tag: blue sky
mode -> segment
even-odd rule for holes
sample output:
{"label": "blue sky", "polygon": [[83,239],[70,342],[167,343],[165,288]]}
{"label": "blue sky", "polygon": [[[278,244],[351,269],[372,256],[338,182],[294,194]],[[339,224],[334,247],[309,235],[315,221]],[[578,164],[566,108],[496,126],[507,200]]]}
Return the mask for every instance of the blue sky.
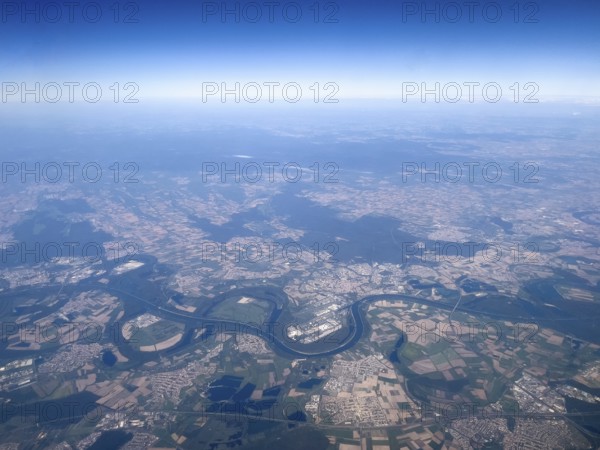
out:
{"label": "blue sky", "polygon": [[[337,98],[399,98],[403,82],[429,83],[496,82],[506,89],[515,82],[533,82],[540,86],[539,98],[576,97],[583,101],[600,94],[600,2],[593,0],[521,2],[497,2],[489,8],[487,21],[482,11],[487,2],[475,2],[473,22],[469,20],[468,2],[338,1],[281,2],[274,9],[274,21],[270,24],[268,2],[176,1],[120,2],[118,24],[114,20],[113,1],[101,2],[102,16],[97,23],[84,20],[81,6],[74,9],[74,23],[69,23],[67,6],[61,8],[62,18],[55,24],[48,19],[56,11],[50,2],[25,2],[31,9],[40,8],[40,24],[32,13],[23,19],[20,10],[11,15],[4,1],[0,29],[0,71],[3,82],[94,81],[107,86],[114,82],[136,82],[140,87],[140,98],[182,98],[200,95],[202,82],[298,82],[305,88],[316,82],[334,82],[340,87]],[[240,9],[240,22],[230,13],[223,22],[221,14],[223,6],[233,10],[237,3]],[[435,9],[440,8],[439,23],[433,14],[422,17],[422,8]],[[257,10],[256,5],[263,16],[256,24],[249,21]],[[295,23],[290,19],[298,6],[303,16]],[[457,5],[463,17],[452,24]],[[492,17],[498,7],[503,16],[495,23]],[[122,23],[129,12],[137,23]],[[291,17],[286,21],[281,10],[285,4]],[[315,5],[319,7],[319,21],[315,23]],[[515,21],[515,4],[520,12]],[[331,23],[323,23],[328,13]],[[92,7],[87,14],[96,14]],[[526,22],[527,17],[537,22]]]}

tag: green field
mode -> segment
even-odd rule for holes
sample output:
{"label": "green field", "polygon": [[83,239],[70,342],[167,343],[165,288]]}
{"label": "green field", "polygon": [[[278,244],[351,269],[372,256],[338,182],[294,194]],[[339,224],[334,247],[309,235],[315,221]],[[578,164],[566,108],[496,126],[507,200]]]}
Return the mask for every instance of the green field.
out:
{"label": "green field", "polygon": [[139,347],[157,344],[166,340],[184,331],[184,324],[163,319],[161,320],[147,327],[144,327],[137,330],[132,338],[135,346]]}
{"label": "green field", "polygon": [[268,302],[252,299],[248,302],[244,302],[240,303],[243,297],[234,297],[223,301],[214,307],[210,314],[211,317],[247,323],[261,324],[268,320],[272,308]]}

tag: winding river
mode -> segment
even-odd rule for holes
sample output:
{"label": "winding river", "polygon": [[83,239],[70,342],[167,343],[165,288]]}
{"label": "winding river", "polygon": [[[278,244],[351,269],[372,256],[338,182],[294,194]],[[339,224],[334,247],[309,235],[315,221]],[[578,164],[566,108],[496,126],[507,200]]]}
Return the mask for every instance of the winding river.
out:
{"label": "winding river", "polygon": [[[261,286],[233,289],[214,298],[205,300],[208,306],[201,312],[192,314],[163,307],[129,293],[113,288],[108,288],[119,294],[129,296],[144,303],[147,309],[162,317],[185,322],[195,328],[204,328],[208,330],[203,336],[207,337],[215,333],[251,334],[262,337],[280,354],[298,358],[331,356],[352,348],[362,337],[368,327],[366,312],[370,303],[382,300],[416,303],[450,311],[455,310],[475,315],[488,317],[501,320],[532,320],[529,318],[498,314],[489,314],[463,307],[440,302],[402,294],[379,294],[366,296],[343,308],[349,312],[347,322],[341,329],[310,344],[305,344],[291,338],[286,334],[289,327],[296,325],[287,308],[289,301],[287,294],[277,286]],[[227,299],[242,296],[248,297],[268,302],[272,307],[269,320],[262,324],[246,323],[212,317],[210,313],[216,305]]]}

